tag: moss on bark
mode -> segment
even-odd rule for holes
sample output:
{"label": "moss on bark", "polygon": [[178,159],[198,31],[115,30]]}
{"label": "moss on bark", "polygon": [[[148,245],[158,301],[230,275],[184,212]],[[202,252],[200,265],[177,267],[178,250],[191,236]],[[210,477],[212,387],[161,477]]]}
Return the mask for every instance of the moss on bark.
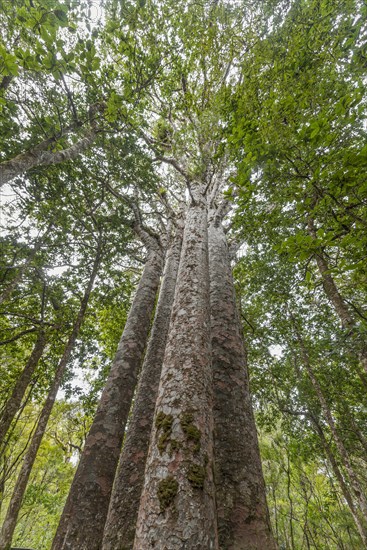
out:
{"label": "moss on bark", "polygon": [[201,433],[199,429],[193,424],[193,415],[190,413],[183,413],[180,420],[181,427],[188,442],[193,442],[194,444],[193,448],[193,452],[199,452],[201,445]]}
{"label": "moss on bark", "polygon": [[161,511],[164,512],[173,502],[178,490],[178,483],[171,475],[165,479],[161,480],[159,483],[157,494],[159,500],[160,506]]}

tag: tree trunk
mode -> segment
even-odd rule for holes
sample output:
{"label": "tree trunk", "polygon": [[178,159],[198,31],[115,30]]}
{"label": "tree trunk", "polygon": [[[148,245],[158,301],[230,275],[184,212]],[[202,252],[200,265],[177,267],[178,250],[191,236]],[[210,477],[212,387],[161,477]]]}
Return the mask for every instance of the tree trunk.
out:
{"label": "tree trunk", "polygon": [[209,225],[209,254],[212,356],[214,384],[214,434],[215,480],[217,504],[219,546],[224,550],[272,549],[276,547],[271,531],[255,423],[252,409],[243,336],[236,304],[234,287],[226,238],[220,221],[215,221]]}
{"label": "tree trunk", "polygon": [[309,415],[319,436],[326,455],[329,461],[335,476],[338,482],[351,513],[354,521],[365,547],[367,547],[367,530],[358,514],[353,501],[352,495],[339,467],[335,457],[331,448],[325,437],[323,430],[313,415]]}
{"label": "tree trunk", "polygon": [[128,316],[124,331],[91,428],[86,440],[85,446],[67,500],[52,547],[55,550],[67,549],[96,550],[101,547],[104,525],[106,520],[111,492],[125,429],[136,385],[137,375],[140,368],[147,339],[163,264],[162,252],[157,243],[157,248],[151,249]]}
{"label": "tree trunk", "polygon": [[208,268],[207,213],[206,199],[201,186],[192,184],[190,189],[192,201],[187,213],[181,258],[169,333],[159,388],[154,421],[145,474],[145,483],[141,499],[134,545],[135,550],[164,549],[176,550],[186,548],[191,550],[218,549],[213,475],[212,418],[212,377],[210,351],[209,272]]}
{"label": "tree trunk", "polygon": [[295,323],[294,323],[297,339],[300,345],[303,362],[312,385],[319,401],[322,410],[341,458],[343,464],[350,480],[353,491],[361,511],[365,519],[367,520],[367,500],[364,494],[362,486],[358,477],[356,474],[350,461],[348,453],[341,438],[340,437],[334,419],[317,378],[313,370],[305,344],[301,335]]}
{"label": "tree trunk", "polygon": [[8,430],[18,410],[31,379],[46,346],[47,342],[46,335],[42,329],[39,333],[36,343],[24,369],[17,381],[11,395],[5,405],[0,421],[0,455],[2,454],[5,437]]}
{"label": "tree trunk", "polygon": [[21,153],[14,158],[0,163],[0,188],[9,181],[29,170],[37,166],[47,166],[61,163],[65,161],[74,159],[91,145],[95,139],[96,135],[96,129],[92,129],[86,132],[85,136],[66,149],[54,152],[47,149],[56,141],[53,139],[47,139],[28,151]]}
{"label": "tree trunk", "polygon": [[132,415],[116,473],[104,534],[103,545],[103,550],[114,550],[118,548],[132,549],[133,545],[140,499],[144,481],[144,472],[153,420],[154,411],[165,350],[180,258],[182,239],[182,230],[178,229],[173,241],[167,252],[166,263],[152,330],[140,377]]}
{"label": "tree trunk", "polygon": [[[344,328],[349,328],[360,344],[360,348],[358,352],[359,359],[366,374],[367,374],[367,347],[365,342],[361,339],[356,322],[338,289],[334,280],[329,270],[329,266],[321,249],[315,255],[317,265],[323,281],[323,287],[328,298],[333,305],[336,312],[339,317]],[[309,218],[308,223],[308,231],[312,238],[316,240],[316,229],[313,219]],[[364,378],[362,381],[365,383]]]}
{"label": "tree trunk", "polygon": [[0,550],[8,550],[10,547],[20,509],[29,478],[53,407],[55,402],[57,393],[61,383],[84,318],[92,288],[96,277],[100,261],[100,250],[98,249],[91,274],[81,304],[77,317],[74,323],[72,331],[65,348],[48,395],[45,403],[42,409],[37,425],[21,467],[9,505],[0,536]]}

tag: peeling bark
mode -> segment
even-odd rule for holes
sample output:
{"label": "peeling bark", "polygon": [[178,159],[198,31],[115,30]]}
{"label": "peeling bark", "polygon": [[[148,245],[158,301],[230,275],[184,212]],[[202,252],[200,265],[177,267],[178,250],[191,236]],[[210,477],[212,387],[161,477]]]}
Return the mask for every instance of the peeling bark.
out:
{"label": "peeling bark", "polygon": [[36,369],[47,343],[46,336],[43,330],[41,330],[38,337],[31,354],[22,373],[16,382],[11,395],[5,405],[0,421],[0,456],[2,453],[4,440],[7,432],[20,406],[27,388]]}
{"label": "peeling bark", "polygon": [[85,314],[90,296],[97,273],[100,261],[100,250],[98,250],[90,277],[81,304],[77,317],[74,323],[73,328],[56,371],[50,390],[40,415],[37,425],[26,454],[14,489],[0,535],[0,548],[3,550],[9,550],[24,495],[37,453],[43,438],[51,412],[69,360],[81,327]]}
{"label": "peeling bark", "polygon": [[126,424],[147,339],[157,291],[162,270],[163,259],[161,250],[158,246],[150,251],[128,317],[122,337],[91,428],[87,438],[78,468],[73,481],[52,547],[55,550],[67,549],[90,550],[100,549],[102,541],[104,525],[106,520],[111,492],[119,457]]}
{"label": "peeling bark", "polygon": [[209,227],[209,256],[212,358],[214,385],[214,435],[215,481],[217,505],[219,546],[224,550],[270,550],[276,547],[271,531],[255,423],[252,409],[243,336],[236,304],[234,287],[226,238],[220,220],[215,220]]}
{"label": "peeling bark", "polygon": [[167,252],[165,268],[152,330],[140,377],[133,410],[126,437],[120,458],[113,487],[102,546],[103,550],[114,550],[118,548],[132,548],[135,535],[135,529],[138,513],[140,498],[144,482],[144,476],[145,466],[153,420],[154,411],[167,338],[181,251],[182,231],[179,230]]}
{"label": "peeling bark", "polygon": [[191,184],[190,189],[192,203],[188,208],[180,263],[168,339],[159,388],[154,421],[145,474],[145,483],[141,498],[134,546],[135,550],[176,550],[186,548],[191,550],[218,549],[213,476],[212,421],[212,378],[210,349],[209,279],[207,237],[207,205],[201,186]]}

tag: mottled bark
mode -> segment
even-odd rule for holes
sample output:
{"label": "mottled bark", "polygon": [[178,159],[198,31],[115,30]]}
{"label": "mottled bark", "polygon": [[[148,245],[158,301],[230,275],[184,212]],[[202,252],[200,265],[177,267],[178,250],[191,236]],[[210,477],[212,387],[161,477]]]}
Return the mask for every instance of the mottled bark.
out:
{"label": "mottled bark", "polygon": [[93,128],[86,132],[83,138],[79,139],[76,143],[65,149],[56,151],[49,150],[49,147],[56,141],[52,139],[45,140],[33,148],[23,153],[21,153],[12,159],[0,163],[0,188],[6,183],[25,172],[37,166],[47,166],[61,163],[65,161],[74,159],[92,144],[96,137],[96,130]]}
{"label": "mottled bark", "polygon": [[8,285],[0,295],[0,304],[6,301],[11,295],[14,290],[18,285],[22,279],[24,274],[40,249],[44,242],[46,238],[49,234],[53,226],[53,222],[51,222],[42,236],[38,240],[34,246],[26,260],[22,266],[18,269],[18,273],[13,278]]}
{"label": "mottled bark", "polygon": [[175,237],[167,252],[165,267],[154,321],[140,377],[132,414],[117,470],[112,492],[102,546],[103,550],[114,550],[118,548],[132,549],[134,541],[140,498],[144,482],[144,473],[160,377],[165,350],[180,258],[182,239],[182,230],[178,229]]}
{"label": "mottled bark", "polygon": [[5,436],[19,408],[27,388],[36,369],[47,343],[46,335],[43,330],[41,330],[33,349],[24,369],[16,382],[11,395],[5,405],[0,420],[0,456],[2,453]]}
{"label": "mottled bark", "polygon": [[78,468],[73,481],[52,547],[55,550],[67,549],[96,550],[101,547],[104,525],[106,520],[111,492],[119,457],[126,424],[136,386],[137,376],[141,364],[150,326],[157,291],[162,270],[163,258],[161,248],[157,245],[150,250],[128,317],[122,337],[91,428],[87,438]]}
{"label": "mottled bark", "polygon": [[135,550],[159,549],[164,550],[188,549],[193,550],[218,549],[213,476],[212,421],[212,378],[210,349],[209,279],[207,237],[207,213],[206,200],[199,186],[192,185],[190,191],[194,199],[188,208],[181,257],[169,332],[155,412],[154,421],[145,474],[145,483],[141,498],[134,546]]}
{"label": "mottled bark", "polygon": [[73,328],[56,371],[54,379],[38,420],[37,425],[21,467],[10,502],[2,528],[0,536],[0,550],[6,550],[10,547],[20,509],[29,478],[50,416],[55,402],[57,393],[60,386],[68,363],[83,321],[87,307],[90,295],[97,273],[100,261],[100,251],[98,250],[91,274],[84,294],[78,314],[74,323]]}
{"label": "mottled bark", "polygon": [[220,220],[215,220],[209,227],[209,256],[212,358],[214,385],[214,433],[215,481],[217,506],[219,547],[224,550],[269,550],[276,547],[271,531],[255,423],[252,409],[243,336],[237,308],[229,255],[225,236]]}
{"label": "mottled bark", "polygon": [[[341,321],[343,328],[349,329],[359,343],[358,356],[364,370],[367,375],[367,347],[366,342],[361,339],[356,322],[340,292],[330,272],[328,263],[322,250],[320,248],[315,255],[316,262],[323,281],[323,287],[328,298],[333,305],[335,310]],[[309,217],[308,224],[308,231],[312,238],[316,240],[316,228],[313,220]],[[365,379],[361,380],[365,383]]]}

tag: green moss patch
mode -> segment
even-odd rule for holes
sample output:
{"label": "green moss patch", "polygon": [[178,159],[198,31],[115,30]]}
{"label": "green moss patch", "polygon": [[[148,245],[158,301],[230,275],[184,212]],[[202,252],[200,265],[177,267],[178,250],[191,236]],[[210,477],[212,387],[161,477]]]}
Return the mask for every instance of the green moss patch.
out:
{"label": "green moss patch", "polygon": [[179,441],[175,439],[171,439],[170,444],[170,455],[172,455],[174,451],[175,452],[179,451],[181,449],[182,445]]}
{"label": "green moss patch", "polygon": [[203,489],[206,476],[206,468],[203,466],[192,463],[189,467],[187,474],[187,478],[189,481],[193,486],[194,487],[198,489]]}
{"label": "green moss patch", "polygon": [[160,508],[163,513],[173,502],[178,490],[178,483],[171,475],[165,479],[160,481],[158,489],[157,494],[160,504]]}
{"label": "green moss patch", "polygon": [[197,453],[200,449],[201,443],[201,433],[199,429],[193,424],[193,415],[190,413],[182,413],[180,420],[181,427],[187,440],[194,443],[193,451]]}
{"label": "green moss patch", "polygon": [[173,415],[167,415],[161,410],[156,417],[155,424],[158,431],[161,431],[161,435],[159,437],[157,445],[160,453],[162,454],[166,449],[171,436],[173,420]]}

